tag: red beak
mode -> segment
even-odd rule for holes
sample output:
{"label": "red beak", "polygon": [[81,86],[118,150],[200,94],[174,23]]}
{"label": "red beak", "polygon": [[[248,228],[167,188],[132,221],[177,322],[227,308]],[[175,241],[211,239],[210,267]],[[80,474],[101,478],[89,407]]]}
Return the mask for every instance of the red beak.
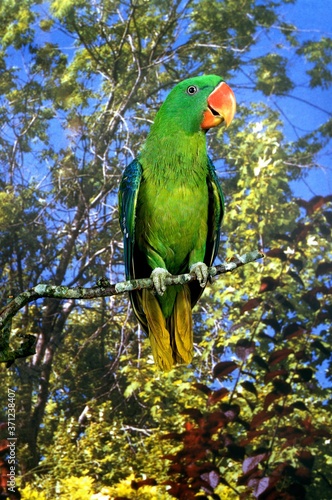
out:
{"label": "red beak", "polygon": [[224,121],[225,121],[227,128],[232,121],[236,110],[236,103],[235,96],[232,90],[225,82],[221,82],[208,97],[207,102],[208,108],[204,112],[201,124],[201,128],[205,130],[218,125]]}

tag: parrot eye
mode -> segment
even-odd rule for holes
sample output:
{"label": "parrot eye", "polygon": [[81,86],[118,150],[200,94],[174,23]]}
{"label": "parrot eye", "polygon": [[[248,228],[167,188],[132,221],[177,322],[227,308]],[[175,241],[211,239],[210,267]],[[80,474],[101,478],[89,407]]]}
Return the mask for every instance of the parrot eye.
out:
{"label": "parrot eye", "polygon": [[190,85],[187,89],[186,91],[188,95],[193,95],[198,92],[198,88],[194,85]]}

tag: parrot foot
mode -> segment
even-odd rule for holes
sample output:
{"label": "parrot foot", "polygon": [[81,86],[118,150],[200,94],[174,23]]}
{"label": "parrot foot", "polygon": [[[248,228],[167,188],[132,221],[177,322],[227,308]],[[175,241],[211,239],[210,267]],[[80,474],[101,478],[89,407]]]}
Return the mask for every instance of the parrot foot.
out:
{"label": "parrot foot", "polygon": [[165,268],[158,267],[153,270],[150,276],[150,277],[153,281],[154,287],[158,295],[163,295],[166,290],[166,278],[172,276]]}
{"label": "parrot foot", "polygon": [[195,275],[200,284],[201,287],[205,287],[207,283],[209,276],[208,267],[205,263],[201,262],[197,262],[190,267],[190,274]]}

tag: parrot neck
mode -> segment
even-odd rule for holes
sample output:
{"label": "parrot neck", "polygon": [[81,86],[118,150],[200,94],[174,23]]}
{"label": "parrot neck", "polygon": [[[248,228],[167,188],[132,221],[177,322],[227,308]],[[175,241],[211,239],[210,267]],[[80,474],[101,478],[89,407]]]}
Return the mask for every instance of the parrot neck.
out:
{"label": "parrot neck", "polygon": [[188,134],[183,131],[176,131],[169,130],[163,135],[157,133],[152,129],[145,143],[139,156],[139,160],[142,166],[144,177],[154,179],[156,183],[166,183],[174,181],[181,182],[181,179],[187,185],[192,182],[196,184],[207,175],[207,152],[205,132],[201,131],[192,134]]}

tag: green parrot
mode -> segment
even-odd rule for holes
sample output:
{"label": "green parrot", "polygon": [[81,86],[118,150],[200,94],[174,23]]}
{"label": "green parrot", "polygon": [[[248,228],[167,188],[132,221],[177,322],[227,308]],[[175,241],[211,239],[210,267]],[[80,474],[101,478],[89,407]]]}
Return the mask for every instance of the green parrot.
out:
{"label": "green parrot", "polygon": [[[193,355],[193,337],[192,310],[205,288],[208,278],[208,266],[212,265],[218,251],[220,231],[224,208],[223,194],[213,165],[207,154],[206,139],[205,135],[207,130],[224,122],[228,127],[234,116],[236,105],[233,91],[218,75],[205,75],[187,79],[177,84],[169,94],[159,110],[145,142],[137,158],[125,168],[119,191],[120,224],[123,234],[126,279],[152,278],[155,290],[137,290],[130,293],[131,303],[137,319],[149,336],[154,360],[161,370],[169,370],[174,364],[191,362]],[[166,286],[165,281],[169,275],[176,275],[191,272],[198,279],[184,285]]]}

